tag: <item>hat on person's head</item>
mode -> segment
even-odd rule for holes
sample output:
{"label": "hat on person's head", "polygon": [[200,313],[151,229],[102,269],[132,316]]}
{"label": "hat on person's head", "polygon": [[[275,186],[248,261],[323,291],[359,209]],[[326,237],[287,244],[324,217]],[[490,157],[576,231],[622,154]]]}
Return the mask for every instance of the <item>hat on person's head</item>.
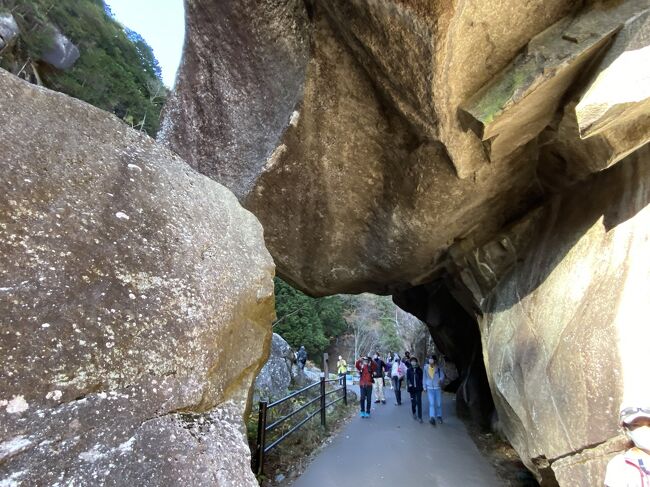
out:
{"label": "hat on person's head", "polygon": [[641,407],[628,405],[621,406],[619,418],[622,425],[630,424],[631,423],[638,418],[643,417],[650,419],[650,407]]}

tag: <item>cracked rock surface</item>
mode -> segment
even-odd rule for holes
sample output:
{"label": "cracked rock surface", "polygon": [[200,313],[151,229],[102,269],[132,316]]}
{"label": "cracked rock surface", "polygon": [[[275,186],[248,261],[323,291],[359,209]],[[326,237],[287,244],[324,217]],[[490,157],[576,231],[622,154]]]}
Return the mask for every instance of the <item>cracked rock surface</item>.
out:
{"label": "cracked rock surface", "polygon": [[258,485],[247,464],[250,458],[242,421],[251,385],[269,350],[273,314],[273,261],[264,246],[261,225],[226,188],[189,168],[180,158],[107,113],[66,96],[30,85],[0,70],[0,126],[3,173],[0,189],[0,350],[3,364],[0,379],[0,478],[21,485]]}
{"label": "cracked rock surface", "polygon": [[[266,1],[252,5],[200,0],[191,3],[189,43],[161,140],[199,170],[229,187],[265,227],[265,240],[283,278],[312,295],[366,292],[387,293],[427,322],[436,342],[460,368],[459,403],[486,421],[496,407],[501,428],[538,479],[572,486],[571,477],[592,486],[601,483],[608,456],[617,448],[616,411],[621,401],[642,388],[629,382],[626,348],[617,343],[604,348],[599,340],[631,336],[626,323],[639,333],[640,323],[616,317],[642,313],[629,299],[635,288],[647,290],[647,267],[634,249],[644,237],[648,153],[647,36],[648,0],[463,0],[444,2],[421,0],[376,0],[280,1],[270,10]],[[645,353],[637,367],[649,368]],[[599,275],[585,275],[587,267]],[[554,216],[554,204],[563,209]]]}

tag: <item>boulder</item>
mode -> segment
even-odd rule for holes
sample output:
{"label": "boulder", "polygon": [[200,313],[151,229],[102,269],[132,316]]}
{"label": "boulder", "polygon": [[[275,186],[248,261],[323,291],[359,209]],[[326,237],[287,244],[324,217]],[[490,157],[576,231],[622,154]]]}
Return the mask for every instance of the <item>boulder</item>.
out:
{"label": "boulder", "polygon": [[604,9],[598,5],[573,18],[568,16],[531,39],[524,52],[515,58],[510,65],[468,100],[461,109],[468,115],[464,120],[483,140],[492,160],[504,158],[537,136],[551,121],[565,93],[584,69],[603,49],[626,21],[643,11],[647,6],[647,0],[628,0],[611,9]]}
{"label": "boulder", "polygon": [[293,382],[296,387],[300,388],[320,381],[322,371],[315,367],[306,367],[302,370],[298,368],[298,366],[294,364],[292,367],[291,372]]}
{"label": "boulder", "polygon": [[255,394],[258,398],[277,399],[282,397],[286,394],[292,379],[292,365],[295,358],[293,350],[287,342],[275,332],[272,337],[271,351],[268,359],[258,375],[255,382]]}
{"label": "boulder", "polygon": [[301,98],[309,47],[308,15],[303,0],[253,0],[233,1],[195,0],[186,4],[186,38],[183,56],[174,92],[166,104],[159,139],[171,147],[196,169],[223,183],[241,199],[250,191],[257,176],[278,146],[281,135],[289,123],[296,117],[293,113]]}
{"label": "boulder", "polygon": [[80,55],[79,50],[75,44],[54,27],[53,32],[51,45],[41,56],[41,60],[60,70],[66,70],[71,68],[78,59]]}
{"label": "boulder", "polygon": [[109,114],[67,96],[31,85],[0,69],[0,127],[4,175],[0,183],[0,355],[4,364],[0,382],[0,477],[3,483],[33,485],[211,485],[256,486],[242,420],[254,378],[269,352],[273,314],[273,261],[263,245],[262,227],[226,188],[191,169],[177,156]]}
{"label": "boulder", "polygon": [[[625,24],[599,65],[593,80],[581,98],[575,109],[581,137],[588,139],[598,134],[620,145],[612,156],[610,164],[621,159],[650,140],[650,8]],[[619,137],[612,137],[612,133],[621,133]]]}
{"label": "boulder", "polygon": [[8,45],[19,35],[20,31],[15,19],[12,14],[8,13],[0,13],[0,50],[4,49]]}
{"label": "boulder", "polygon": [[[299,9],[269,10],[259,6],[217,7],[204,0],[190,7],[188,40],[173,102],[167,110],[161,140],[200,170],[228,186],[261,221],[265,229],[265,238],[283,278],[313,295],[370,291],[381,293],[429,281],[439,273],[446,250],[453,241],[471,236],[481,242],[539,197],[535,180],[536,152],[529,146],[520,150],[518,162],[498,161],[489,164],[478,136],[464,131],[456,118],[459,105],[503,68],[529,39],[558,20],[571,9],[565,1],[503,2],[499,15],[484,1],[462,9],[450,4],[430,11],[395,1],[314,2],[306,13]],[[271,71],[262,60],[274,66],[282,51],[276,49],[264,56],[270,29],[284,29],[288,24],[292,30],[275,31],[292,48],[282,58],[283,70]],[[291,100],[273,103],[276,83],[282,83],[281,94],[295,93]],[[475,45],[488,38],[493,47],[488,55],[477,52]],[[507,17],[518,20],[505,30],[500,23]],[[265,28],[257,16],[270,14]],[[204,108],[217,106],[218,115]],[[243,50],[251,54],[230,56]],[[457,27],[475,25],[476,29]]]}
{"label": "boulder", "polygon": [[[646,50],[629,48],[643,41],[648,0],[563,0],[430,2],[387,0],[333,0],[326,2],[241,3],[200,0],[189,6],[189,37],[176,95],[165,118],[162,141],[200,171],[228,186],[265,227],[265,240],[283,278],[311,295],[372,292],[392,295],[397,303],[426,322],[438,348],[458,366],[458,404],[480,423],[494,424],[495,406],[501,426],[530,468],[546,483],[594,482],[615,436],[615,418],[629,372],[621,372],[627,356],[617,344],[604,348],[609,336],[631,336],[611,314],[635,309],[633,286],[647,267],[633,249],[645,236],[644,218],[648,129],[644,82],[629,91],[636,99],[600,97],[600,82],[626,92],[628,85],[615,74],[630,56],[644,57]],[[630,73],[634,80],[644,80],[645,63]],[[630,314],[631,329],[642,327]],[[570,394],[561,389],[563,379],[571,387]]]}
{"label": "boulder", "polygon": [[602,485],[607,461],[617,449],[601,447],[618,436],[618,410],[623,402],[650,404],[650,396],[644,376],[650,368],[650,358],[645,349],[650,333],[643,319],[650,286],[650,266],[646,257],[650,251],[650,150],[642,149],[612,168],[552,199],[542,210],[529,234],[528,245],[518,247],[523,260],[514,265],[487,294],[483,307],[484,313],[479,322],[488,377],[501,424],[508,438],[529,468],[545,477],[544,470],[550,468],[563,485]]}

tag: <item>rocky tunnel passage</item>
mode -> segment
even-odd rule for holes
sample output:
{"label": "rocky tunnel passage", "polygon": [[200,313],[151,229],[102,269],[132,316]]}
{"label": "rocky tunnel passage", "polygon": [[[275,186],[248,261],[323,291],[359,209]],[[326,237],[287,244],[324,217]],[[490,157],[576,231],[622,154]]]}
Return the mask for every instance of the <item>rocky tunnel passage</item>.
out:
{"label": "rocky tunnel passage", "polygon": [[[371,291],[392,296],[397,303],[426,322],[439,347],[455,361],[461,371],[460,402],[479,424],[498,424],[530,470],[547,485],[602,485],[605,465],[625,442],[616,425],[620,403],[650,403],[643,373],[650,368],[645,307],[650,293],[650,63],[648,0],[277,0],[187,1],[187,38],[176,89],[167,109],[158,144],[125,127],[106,113],[0,73],[0,145],[9,176],[0,181],[1,349],[6,365],[0,382],[0,471],[12,480],[254,486],[241,418],[250,399],[251,382],[270,350],[273,263],[288,282],[314,296]],[[100,477],[119,464],[121,475]]]}
{"label": "rocky tunnel passage", "polygon": [[[426,321],[439,347],[459,363],[464,379],[458,394],[470,415],[483,424],[496,421],[538,479],[572,486],[601,484],[606,460],[621,446],[615,417],[622,400],[647,400],[629,375],[649,365],[635,350],[630,335],[642,332],[640,304],[631,297],[649,289],[648,264],[638,259],[647,238],[647,169],[650,122],[646,69],[648,62],[648,1],[409,1],[245,2],[240,7],[228,2],[216,16],[210,0],[192,3],[210,18],[190,13],[186,53],[194,60],[182,68],[161,139],[195,167],[227,185],[263,223],[266,242],[284,279],[314,296],[365,291],[393,295],[397,304]],[[231,20],[238,24],[237,37],[227,33]],[[203,117],[208,95],[213,112]],[[228,121],[227,137],[216,133]]]}

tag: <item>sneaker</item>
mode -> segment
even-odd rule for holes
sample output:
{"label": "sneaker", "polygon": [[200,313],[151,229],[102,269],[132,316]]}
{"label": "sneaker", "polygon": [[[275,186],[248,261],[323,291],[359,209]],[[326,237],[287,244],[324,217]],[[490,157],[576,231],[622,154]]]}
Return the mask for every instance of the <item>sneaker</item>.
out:
{"label": "sneaker", "polygon": [[443,422],[443,421],[442,417],[439,417],[438,420],[439,424],[442,424]]}
{"label": "sneaker", "polygon": [[416,414],[414,412],[413,415],[412,414],[414,420],[418,419],[417,418]]}
{"label": "sneaker", "polygon": [[423,424],[421,423],[423,423],[423,419],[421,418],[418,419],[419,423]]}
{"label": "sneaker", "polygon": [[365,417],[368,418],[370,418],[370,413],[365,413]]}
{"label": "sneaker", "polygon": [[429,423],[435,426],[436,422],[434,418],[430,418],[429,421]]}
{"label": "sneaker", "polygon": [[361,411],[359,415],[361,418],[365,418],[365,412],[362,411],[362,413]]}
{"label": "sneaker", "polygon": [[382,404],[386,404],[386,401],[384,400],[381,401]]}
{"label": "sneaker", "polygon": [[374,403],[379,403],[380,401],[379,400],[375,400]]}

